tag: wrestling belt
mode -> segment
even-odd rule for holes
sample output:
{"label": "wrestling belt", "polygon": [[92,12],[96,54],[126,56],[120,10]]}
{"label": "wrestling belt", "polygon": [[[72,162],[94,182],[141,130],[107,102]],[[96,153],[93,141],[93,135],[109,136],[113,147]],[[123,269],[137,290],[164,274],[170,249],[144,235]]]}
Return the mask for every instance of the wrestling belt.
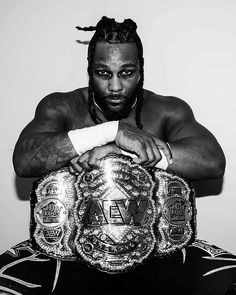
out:
{"label": "wrestling belt", "polygon": [[194,241],[196,234],[196,211],[194,193],[187,182],[181,177],[156,168],[149,170],[133,162],[130,157],[119,155],[110,155],[100,160],[100,166],[90,171],[83,171],[77,176],[70,174],[68,168],[63,168],[47,175],[34,183],[31,194],[31,237],[38,250],[58,259],[67,260],[83,260],[105,272],[117,272],[126,271],[141,263],[149,257],[170,255],[179,249]]}

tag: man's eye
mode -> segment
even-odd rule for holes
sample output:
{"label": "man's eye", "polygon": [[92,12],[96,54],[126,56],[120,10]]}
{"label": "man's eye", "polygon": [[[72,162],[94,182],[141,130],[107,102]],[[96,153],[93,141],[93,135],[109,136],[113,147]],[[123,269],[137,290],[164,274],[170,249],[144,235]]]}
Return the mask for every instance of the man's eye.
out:
{"label": "man's eye", "polygon": [[98,70],[97,73],[97,75],[102,76],[108,76],[109,74],[107,71],[103,70]]}
{"label": "man's eye", "polygon": [[133,71],[129,70],[125,70],[121,72],[120,75],[123,76],[131,76],[133,73]]}

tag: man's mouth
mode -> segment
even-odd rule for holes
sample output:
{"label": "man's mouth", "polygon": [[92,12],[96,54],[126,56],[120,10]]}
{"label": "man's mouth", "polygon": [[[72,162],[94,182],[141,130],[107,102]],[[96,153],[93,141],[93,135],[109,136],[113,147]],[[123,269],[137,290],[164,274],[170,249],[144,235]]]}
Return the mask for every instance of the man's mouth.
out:
{"label": "man's mouth", "polygon": [[114,105],[117,105],[122,104],[125,100],[125,98],[121,96],[109,96],[108,98],[107,96],[107,100],[110,104]]}

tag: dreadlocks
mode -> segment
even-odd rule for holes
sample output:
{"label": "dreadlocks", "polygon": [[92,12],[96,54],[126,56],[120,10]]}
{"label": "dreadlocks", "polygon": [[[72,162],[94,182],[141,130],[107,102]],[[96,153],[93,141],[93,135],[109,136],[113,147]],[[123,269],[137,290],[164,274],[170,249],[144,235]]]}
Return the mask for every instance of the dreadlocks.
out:
{"label": "dreadlocks", "polygon": [[142,129],[141,118],[141,112],[143,100],[143,92],[144,70],[143,68],[144,64],[143,53],[143,49],[141,41],[136,31],[137,27],[136,23],[130,19],[126,19],[121,23],[117,23],[114,18],[108,18],[103,16],[101,20],[97,23],[96,27],[91,26],[89,27],[75,27],[79,30],[88,31],[95,31],[95,32],[89,44],[88,51],[88,63],[89,85],[88,89],[89,101],[89,109],[92,120],[97,124],[101,123],[102,121],[97,114],[96,109],[93,98],[94,94],[94,86],[92,74],[93,65],[95,50],[97,42],[107,42],[112,44],[129,43],[134,43],[138,50],[138,56],[140,68],[140,78],[139,82],[137,86],[137,95],[136,118],[136,123],[139,128]]}

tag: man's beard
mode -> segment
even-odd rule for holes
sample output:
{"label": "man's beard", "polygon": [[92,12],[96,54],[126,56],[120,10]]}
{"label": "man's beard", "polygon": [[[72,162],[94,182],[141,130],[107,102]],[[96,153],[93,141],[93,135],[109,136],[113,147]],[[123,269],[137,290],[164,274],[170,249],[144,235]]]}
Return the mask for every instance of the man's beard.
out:
{"label": "man's beard", "polygon": [[[131,97],[119,95],[101,96],[100,96],[94,92],[94,102],[96,106],[100,109],[105,117],[108,121],[117,120],[127,118],[130,113],[132,109],[135,105],[137,100],[137,97],[136,90],[133,95]],[[112,110],[109,106],[107,101],[107,98],[114,99],[124,99],[124,102],[121,109],[119,110]]]}

